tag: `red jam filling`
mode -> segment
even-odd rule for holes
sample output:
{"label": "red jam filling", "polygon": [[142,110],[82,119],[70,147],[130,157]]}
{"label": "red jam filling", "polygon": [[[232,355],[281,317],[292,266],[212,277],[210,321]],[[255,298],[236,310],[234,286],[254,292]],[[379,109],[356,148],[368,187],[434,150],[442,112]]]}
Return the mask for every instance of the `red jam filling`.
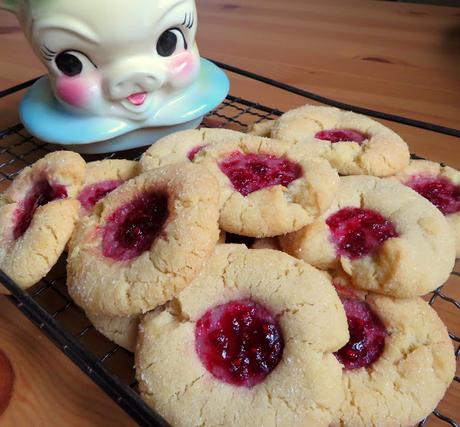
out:
{"label": "red jam filling", "polygon": [[149,192],[143,194],[137,198],[117,209],[111,216],[107,218],[107,223],[103,229],[102,250],[104,256],[120,261],[130,260],[140,255],[144,252],[150,249],[155,239],[159,236],[168,217],[168,197],[165,193]]}
{"label": "red jam filling", "polygon": [[343,364],[346,370],[356,369],[369,366],[379,359],[384,349],[385,341],[387,334],[385,327],[377,316],[370,308],[368,304],[361,300],[341,296],[341,300],[344,307],[347,319],[350,336],[349,342],[334,354],[340,363]]}
{"label": "red jam filling", "polygon": [[460,211],[460,187],[451,182],[448,178],[444,177],[431,176],[427,175],[420,175],[418,176],[414,176],[408,181],[405,184],[427,199],[433,204],[445,215],[452,214]]}
{"label": "red jam filling", "polygon": [[97,202],[103,198],[109,193],[121,185],[122,181],[118,180],[108,180],[89,185],[83,188],[79,194],[78,199],[85,210],[89,211],[93,209]]}
{"label": "red jam filling", "polygon": [[268,187],[278,185],[287,186],[295,180],[301,177],[303,173],[302,168],[298,164],[287,159],[268,154],[244,154],[240,152],[234,152],[227,156],[219,165],[221,170],[230,180],[235,190],[245,196],[255,191]]}
{"label": "red jam filling", "polygon": [[187,154],[187,158],[191,161],[193,161],[196,156],[205,146],[206,145],[199,145],[197,146],[192,148]]}
{"label": "red jam filling", "polygon": [[67,191],[64,186],[56,184],[51,184],[45,179],[34,184],[34,186],[30,189],[25,198],[20,202],[15,214],[15,223],[13,231],[13,236],[15,240],[22,236],[26,232],[29,227],[35,212],[37,208],[55,200],[64,199],[67,197]]}
{"label": "red jam filling", "polygon": [[331,237],[338,254],[352,259],[356,259],[372,253],[387,239],[399,236],[392,223],[377,212],[367,209],[347,207],[340,210],[327,218],[326,222],[331,232]]}
{"label": "red jam filling", "polygon": [[239,235],[231,233],[226,233],[225,236],[225,243],[232,244],[244,244],[249,248],[253,245],[256,239],[252,237],[244,236]]}
{"label": "red jam filling", "polygon": [[259,304],[249,299],[243,299],[230,302],[211,309],[198,320],[195,331],[195,345],[198,356],[205,367],[213,376],[222,381],[233,385],[250,388],[263,381],[275,368],[281,359],[284,347],[284,343],[280,327],[273,315],[265,308]]}
{"label": "red jam filling", "polygon": [[320,131],[315,134],[315,138],[322,140],[326,140],[335,143],[345,141],[351,141],[360,144],[368,138],[367,135],[355,130],[351,129],[332,129],[330,130],[326,130]]}

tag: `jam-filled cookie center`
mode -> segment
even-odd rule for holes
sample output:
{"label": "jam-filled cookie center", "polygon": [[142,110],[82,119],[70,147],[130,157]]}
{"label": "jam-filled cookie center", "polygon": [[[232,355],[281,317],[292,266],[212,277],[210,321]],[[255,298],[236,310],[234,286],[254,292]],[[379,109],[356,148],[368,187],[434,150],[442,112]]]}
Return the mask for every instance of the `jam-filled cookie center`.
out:
{"label": "jam-filled cookie center", "polygon": [[382,243],[388,239],[399,236],[393,224],[386,218],[377,212],[372,210],[350,207],[342,209],[328,217],[326,221],[331,233],[331,238],[336,248],[338,254],[352,259],[356,259],[370,254],[379,248]]}
{"label": "jam-filled cookie center", "polygon": [[273,371],[281,359],[284,347],[284,343],[280,327],[274,316],[264,307],[249,299],[231,301],[210,310],[197,321],[195,332],[195,344],[197,353],[202,363],[213,376],[222,381],[237,386],[252,387],[261,382]]}
{"label": "jam-filled cookie center", "polygon": [[320,131],[315,134],[315,138],[322,140],[326,140],[335,143],[339,142],[348,141],[355,142],[359,144],[363,143],[368,137],[364,134],[358,131],[352,129],[340,128],[335,129],[325,130]]}
{"label": "jam-filled cookie center", "polygon": [[378,360],[384,350],[385,340],[387,333],[383,324],[366,302],[351,298],[341,296],[341,300],[344,307],[347,319],[350,336],[349,342],[334,354],[340,363],[343,364],[346,370],[356,369],[369,366]]}
{"label": "jam-filled cookie center", "polygon": [[255,153],[244,154],[240,152],[234,152],[229,155],[220,162],[219,166],[221,170],[230,180],[235,190],[244,196],[246,196],[255,191],[268,187],[278,185],[286,186],[303,175],[302,169],[300,165],[288,159],[269,154],[253,154]]}
{"label": "jam-filled cookie center", "polygon": [[83,188],[79,194],[78,199],[85,210],[89,211],[95,206],[97,202],[103,198],[109,193],[118,187],[123,182],[120,180],[108,180],[88,185]]}
{"label": "jam-filled cookie center", "polygon": [[102,247],[104,256],[121,261],[130,260],[149,250],[155,239],[159,236],[168,217],[168,194],[161,192],[148,192],[142,194],[132,201],[124,205],[119,208],[107,218],[107,223],[104,228],[103,233]]}
{"label": "jam-filled cookie center", "polygon": [[196,156],[206,145],[198,145],[189,150],[189,151],[187,154],[187,158],[191,161],[193,161]]}
{"label": "jam-filled cookie center", "polygon": [[20,203],[15,213],[13,236],[15,240],[22,236],[26,232],[29,227],[36,209],[52,201],[67,198],[67,191],[64,186],[57,184],[51,184],[45,179],[44,179],[35,183],[26,196]]}
{"label": "jam-filled cookie center", "polygon": [[442,177],[426,175],[417,175],[411,177],[405,184],[427,199],[433,204],[445,215],[452,214],[460,211],[460,186],[456,185],[446,177]]}

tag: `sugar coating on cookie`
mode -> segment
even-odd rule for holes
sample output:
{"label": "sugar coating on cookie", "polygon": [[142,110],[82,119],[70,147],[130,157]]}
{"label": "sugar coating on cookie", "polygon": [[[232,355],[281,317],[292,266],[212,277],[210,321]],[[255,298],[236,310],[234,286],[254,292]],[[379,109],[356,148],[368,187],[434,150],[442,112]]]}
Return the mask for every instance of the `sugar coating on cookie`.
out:
{"label": "sugar coating on cookie", "polygon": [[195,158],[194,163],[201,165],[211,171],[219,181],[221,196],[220,228],[228,232],[240,235],[261,238],[274,236],[294,231],[311,222],[327,209],[334,199],[339,181],[337,174],[325,160],[308,158],[302,145],[285,143],[267,138],[242,134],[240,140],[217,143],[204,147]]}
{"label": "sugar coating on cookie", "polygon": [[444,283],[453,267],[455,259],[455,251],[454,240],[449,226],[444,216],[432,204],[415,192],[396,181],[366,176],[342,177],[337,200],[318,220],[299,231],[279,238],[282,248],[289,253],[323,269],[342,267],[348,275],[353,278],[353,285],[362,289],[402,298],[423,295],[435,289]]}
{"label": "sugar coating on cookie", "polygon": [[305,425],[328,426],[342,401],[341,372],[340,365],[332,353],[344,345],[348,339],[344,311],[327,275],[301,261],[280,252],[271,250],[251,250],[242,245],[218,245],[214,256],[210,258],[206,267],[193,283],[173,300],[161,314],[147,314],[141,324],[136,357],[136,372],[142,397],[174,426],[203,425]]}
{"label": "sugar coating on cookie", "polygon": [[137,342],[138,328],[140,320],[140,316],[112,317],[86,312],[85,314],[93,325],[95,329],[107,338],[130,352],[134,352]]}
{"label": "sugar coating on cookie", "polygon": [[363,115],[330,107],[306,105],[283,114],[272,127],[270,136],[277,139],[304,143],[310,155],[326,158],[341,175],[370,175],[382,177],[392,175],[403,169],[409,162],[410,155],[407,145],[396,133],[383,125]]}
{"label": "sugar coating on cookie", "polygon": [[445,216],[450,225],[456,240],[456,255],[460,258],[460,172],[453,168],[447,166],[443,166],[438,163],[424,160],[411,160],[409,165],[395,176],[400,182],[414,190],[434,204]]}
{"label": "sugar coating on cookie", "polygon": [[91,212],[97,202],[124,182],[136,176],[139,168],[138,162],[121,159],[109,159],[105,160],[89,162],[86,169],[85,181],[77,197],[80,202],[85,214]]}
{"label": "sugar coating on cookie", "polygon": [[169,166],[152,170],[124,183],[99,202],[91,215],[81,220],[69,245],[68,270],[67,280],[70,294],[78,304],[86,310],[114,317],[130,316],[151,310],[169,300],[191,282],[213,250],[218,238],[218,186],[212,175],[198,166],[189,163]]}
{"label": "sugar coating on cookie", "polygon": [[[343,382],[346,398],[332,426],[378,427],[415,425],[430,414],[442,398],[453,378],[455,371],[455,359],[454,350],[446,328],[433,309],[422,298],[406,299],[395,299],[381,295],[351,292],[339,287],[338,291],[344,304],[349,326],[350,340],[336,355],[343,364],[341,357],[345,353]],[[350,362],[362,361],[366,356],[373,359],[361,365],[350,366]]]}
{"label": "sugar coating on cookie", "polygon": [[58,151],[47,155],[32,165],[22,170],[9,187],[2,195],[0,201],[0,268],[21,287],[28,288],[45,276],[61,255],[77,221],[80,204],[75,198],[84,180],[86,164],[79,154],[67,151]]}
{"label": "sugar coating on cookie", "polygon": [[177,132],[169,135],[159,140],[145,151],[140,160],[140,167],[143,172],[158,167],[182,162],[193,161],[195,157],[201,150],[201,149],[209,144],[235,140],[239,140],[243,134],[239,132],[227,129],[202,128]]}

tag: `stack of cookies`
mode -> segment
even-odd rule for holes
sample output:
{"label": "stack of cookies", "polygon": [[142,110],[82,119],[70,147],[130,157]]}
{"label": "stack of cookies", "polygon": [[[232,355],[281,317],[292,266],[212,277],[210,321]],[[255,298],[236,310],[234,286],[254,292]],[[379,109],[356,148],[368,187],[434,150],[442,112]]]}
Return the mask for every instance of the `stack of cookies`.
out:
{"label": "stack of cookies", "polygon": [[329,107],[305,106],[287,113],[277,120],[256,125],[249,134],[221,129],[186,130],[163,138],[145,152],[139,162],[108,160],[86,164],[76,153],[54,152],[22,172],[0,199],[0,267],[25,289],[39,281],[67,248],[68,291],[100,332],[134,353],[141,397],[174,426],[411,426],[428,415],[443,396],[455,373],[454,351],[446,329],[436,312],[420,297],[444,284],[460,250],[460,172],[431,162],[411,161],[407,144],[391,130],[367,117]]}

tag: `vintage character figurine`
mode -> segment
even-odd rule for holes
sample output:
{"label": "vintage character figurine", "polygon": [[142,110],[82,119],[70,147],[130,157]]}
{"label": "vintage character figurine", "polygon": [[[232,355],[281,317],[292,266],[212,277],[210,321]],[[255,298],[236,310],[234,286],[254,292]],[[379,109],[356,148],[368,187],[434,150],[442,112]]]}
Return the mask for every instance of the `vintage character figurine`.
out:
{"label": "vintage character figurine", "polygon": [[34,84],[22,101],[20,111],[22,121],[30,133],[42,140],[63,145],[73,150],[85,153],[101,153],[148,145],[168,133],[198,126],[203,116],[218,105],[227,96],[229,84],[226,75],[211,62],[200,58],[195,38],[198,23],[194,0],[77,0],[0,0],[0,6],[15,13],[30,44],[50,72]]}

